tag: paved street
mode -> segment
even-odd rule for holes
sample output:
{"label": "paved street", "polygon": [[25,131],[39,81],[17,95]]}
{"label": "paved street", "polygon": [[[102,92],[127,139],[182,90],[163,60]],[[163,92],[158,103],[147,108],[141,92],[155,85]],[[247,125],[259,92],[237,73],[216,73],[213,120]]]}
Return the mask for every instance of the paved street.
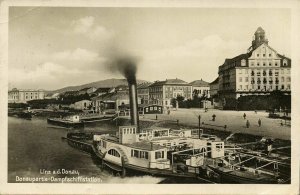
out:
{"label": "paved street", "polygon": [[[285,125],[281,126],[281,119],[272,119],[268,118],[268,113],[264,111],[259,111],[256,113],[253,111],[234,111],[212,110],[208,110],[208,112],[204,112],[204,110],[196,109],[180,109],[176,110],[172,110],[170,115],[164,114],[158,116],[158,120],[179,120],[179,123],[184,124],[193,125],[198,126],[198,115],[201,114],[201,126],[210,127],[215,129],[224,130],[224,125],[227,125],[227,130],[233,132],[239,132],[278,138],[288,140],[290,140],[291,134],[291,128]],[[156,115],[150,114],[151,115],[140,116],[140,120],[147,119],[155,119]],[[250,127],[246,129],[246,122],[248,119],[250,123]],[[214,113],[216,116],[216,120],[212,122],[212,116]],[[261,127],[258,126],[258,121],[259,117],[261,120]],[[246,119],[242,118],[244,113],[246,114]],[[206,124],[202,125],[202,123],[203,122]]]}

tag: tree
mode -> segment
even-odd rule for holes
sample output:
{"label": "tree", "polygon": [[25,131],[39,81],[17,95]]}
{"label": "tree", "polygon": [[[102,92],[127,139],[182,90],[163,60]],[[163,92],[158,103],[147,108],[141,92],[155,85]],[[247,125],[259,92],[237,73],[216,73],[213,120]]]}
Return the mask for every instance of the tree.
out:
{"label": "tree", "polygon": [[176,107],[176,100],[177,102],[176,98],[172,98],[171,101],[171,105],[174,107]]}
{"label": "tree", "polygon": [[198,98],[199,94],[199,90],[194,89],[193,92],[192,97],[193,95],[193,99]]}
{"label": "tree", "polygon": [[179,102],[183,102],[184,98],[183,96],[179,95],[176,97],[176,100]]}

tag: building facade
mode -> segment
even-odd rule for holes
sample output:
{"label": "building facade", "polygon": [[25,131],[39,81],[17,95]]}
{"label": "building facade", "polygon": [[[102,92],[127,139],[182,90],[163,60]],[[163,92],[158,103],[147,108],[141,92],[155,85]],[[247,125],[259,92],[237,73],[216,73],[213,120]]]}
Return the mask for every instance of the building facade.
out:
{"label": "building facade", "polygon": [[188,83],[182,80],[175,78],[177,79],[168,79],[164,81],[157,81],[150,85],[149,88],[149,103],[151,104],[155,104],[163,106],[164,108],[171,107],[172,107],[171,103],[171,99],[180,96],[184,97],[184,99],[191,99],[192,97],[192,86]]}
{"label": "building facade", "polygon": [[[123,91],[119,90],[121,91],[118,91],[111,93],[104,94],[100,96],[91,98],[92,102],[92,109],[96,112],[100,113],[101,112],[114,112],[119,111],[120,106],[125,105],[130,103],[129,96],[129,92],[125,90]],[[138,101],[137,99],[138,104],[141,104],[141,100],[138,96]]]}
{"label": "building facade", "polygon": [[220,101],[218,92],[219,90],[219,77],[217,77],[213,82],[209,83],[210,89],[210,94],[212,99],[212,103],[214,108],[221,108],[221,104],[222,105]]}
{"label": "building facade", "polygon": [[70,105],[70,107],[75,109],[78,110],[86,110],[91,109],[92,102],[89,100],[80,100],[82,101],[75,102],[75,103]]}
{"label": "building facade", "polygon": [[147,82],[145,83],[138,84],[137,89],[137,95],[141,100],[141,104],[148,104],[149,102],[149,87],[152,83]]}
{"label": "building facade", "polygon": [[26,103],[27,101],[40,99],[44,99],[45,97],[45,91],[43,90],[24,89],[19,89],[15,88],[9,91],[8,92],[8,103]]}
{"label": "building facade", "polygon": [[201,78],[201,80],[196,80],[190,83],[191,86],[192,84],[192,91],[193,95],[197,95],[199,97],[203,97],[210,98],[210,90],[209,83],[205,81],[204,82]]}
{"label": "building facade", "polygon": [[223,65],[219,66],[219,89],[218,94],[221,99],[228,98],[238,98],[244,95],[268,95],[271,91],[278,90],[282,91],[287,94],[290,94],[291,90],[291,78],[290,74],[291,66],[291,59],[283,55],[280,55],[276,50],[269,46],[267,38],[265,36],[265,32],[260,26],[255,33],[252,44],[247,53],[239,55],[231,59],[226,59]]}
{"label": "building facade", "polygon": [[218,97],[219,85],[219,77],[217,77],[213,82],[209,83],[210,91],[211,98],[212,97]]}

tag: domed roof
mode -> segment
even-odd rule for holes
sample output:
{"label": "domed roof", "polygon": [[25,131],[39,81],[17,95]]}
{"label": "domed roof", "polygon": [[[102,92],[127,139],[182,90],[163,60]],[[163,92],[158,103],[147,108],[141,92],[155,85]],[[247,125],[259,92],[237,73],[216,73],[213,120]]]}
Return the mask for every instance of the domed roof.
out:
{"label": "domed roof", "polygon": [[258,28],[255,33],[255,34],[258,33],[265,33],[265,31],[260,27],[258,27]]}

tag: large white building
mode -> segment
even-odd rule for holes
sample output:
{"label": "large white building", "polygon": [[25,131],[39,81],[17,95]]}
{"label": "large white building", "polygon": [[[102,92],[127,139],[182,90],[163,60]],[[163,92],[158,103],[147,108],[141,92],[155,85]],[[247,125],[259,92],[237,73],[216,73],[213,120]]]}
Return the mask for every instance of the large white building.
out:
{"label": "large white building", "polygon": [[271,91],[278,90],[282,91],[287,94],[290,94],[291,88],[291,76],[290,72],[291,68],[291,59],[283,55],[280,55],[276,50],[269,46],[267,38],[265,36],[265,32],[260,26],[255,33],[254,39],[250,48],[249,48],[247,53],[239,55],[231,59],[226,59],[223,65],[219,66],[219,96],[221,99],[228,98],[237,98],[244,95],[263,95],[270,94]]}
{"label": "large white building", "polygon": [[183,97],[185,100],[188,99],[192,99],[192,86],[188,83],[182,80],[175,78],[177,79],[167,79],[164,81],[157,81],[150,85],[149,88],[149,103],[151,104],[155,104],[165,107],[163,108],[172,107],[171,101],[173,98],[177,98],[179,96]]}
{"label": "large white building", "polygon": [[45,91],[43,90],[24,89],[19,89],[13,88],[12,90],[8,91],[8,103],[26,103],[27,101],[40,99],[44,99],[45,97]]}

